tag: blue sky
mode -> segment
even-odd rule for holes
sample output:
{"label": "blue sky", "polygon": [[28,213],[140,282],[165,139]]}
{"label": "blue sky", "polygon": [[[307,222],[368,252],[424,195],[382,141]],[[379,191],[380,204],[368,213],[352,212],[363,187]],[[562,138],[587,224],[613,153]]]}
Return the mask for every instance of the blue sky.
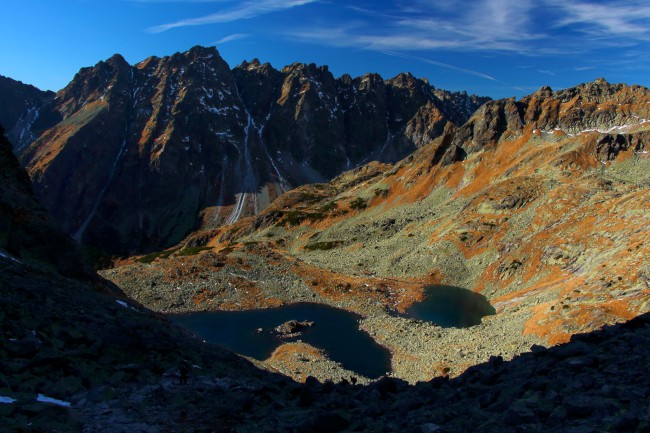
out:
{"label": "blue sky", "polygon": [[4,19],[0,31],[0,74],[46,89],[58,90],[66,85],[81,67],[90,66],[119,52],[132,64],[153,55],[162,56],[186,50],[195,45],[215,45],[231,67],[256,57],[278,69],[295,61],[328,65],[335,76],[376,72],[386,78],[408,71],[419,77],[426,77],[435,87],[452,90],[462,90],[495,98],[526,95],[545,85],[560,89],[602,77],[609,81],[650,86],[650,3],[646,0],[468,0],[463,2],[448,0],[361,0],[352,2],[332,0],[4,0],[3,5]]}

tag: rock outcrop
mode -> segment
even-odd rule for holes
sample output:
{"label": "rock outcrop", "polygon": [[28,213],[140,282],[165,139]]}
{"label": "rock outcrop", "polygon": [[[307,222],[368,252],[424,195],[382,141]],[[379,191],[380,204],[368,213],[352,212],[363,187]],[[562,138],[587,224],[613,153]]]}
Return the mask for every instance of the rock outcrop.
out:
{"label": "rock outcrop", "polygon": [[554,92],[547,85],[536,92],[518,101],[512,98],[488,102],[475,112],[466,124],[452,132],[446,139],[446,163],[462,160],[469,153],[478,151],[487,146],[493,146],[503,139],[510,139],[522,136],[526,128],[538,135],[555,133],[571,135],[597,131],[603,133],[621,133],[650,121],[650,109],[647,102],[650,97],[650,90],[639,85],[611,84],[601,78],[593,82]]}
{"label": "rock outcrop", "polygon": [[310,321],[304,321],[290,320],[274,328],[280,338],[293,338],[301,335],[302,331],[315,325],[315,323]]}
{"label": "rock outcrop", "polygon": [[10,140],[18,150],[36,139],[38,132],[41,128],[38,121],[41,114],[40,109],[55,97],[55,93],[50,91],[42,91],[33,86],[5,77],[0,76],[0,124],[5,128],[7,135]]}

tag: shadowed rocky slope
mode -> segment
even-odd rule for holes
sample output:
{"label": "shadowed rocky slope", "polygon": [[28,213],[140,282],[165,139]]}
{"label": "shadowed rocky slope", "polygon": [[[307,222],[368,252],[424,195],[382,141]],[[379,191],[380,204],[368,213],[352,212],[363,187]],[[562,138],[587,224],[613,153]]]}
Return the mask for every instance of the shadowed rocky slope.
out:
{"label": "shadowed rocky slope", "polygon": [[2,168],[0,176],[0,252],[8,257],[37,266],[41,266],[66,276],[90,279],[91,272],[82,258],[77,245],[54,224],[50,220],[46,211],[37,201],[27,174],[20,166],[12,151],[12,146],[5,137],[0,125],[0,167]]}
{"label": "shadowed rocky slope", "polygon": [[[70,84],[53,98],[44,98],[37,112],[26,111],[14,127],[17,153],[33,180],[37,194],[59,224],[78,241],[120,254],[152,250],[172,245],[198,226],[216,227],[259,212],[280,194],[304,183],[328,180],[345,170],[371,160],[396,161],[441,133],[447,123],[462,124],[487,98],[439,90],[407,73],[386,81],[374,73],[356,78],[345,76],[335,79],[326,67],[295,63],[279,71],[258,61],[246,62],[231,70],[214,48],[196,48],[164,58],[152,57],[131,67],[119,54],[95,66],[81,69]],[[0,100],[11,97],[0,93]]]}
{"label": "shadowed rocky slope", "polygon": [[[0,347],[0,416],[3,431],[16,432],[94,431],[96,414],[107,411],[102,401],[123,397],[147,386],[157,386],[165,372],[175,375],[183,364],[200,364],[213,373],[224,372],[242,379],[264,375],[235,355],[206,346],[172,326],[164,319],[126,298],[119,289],[96,275],[85,262],[78,250],[77,244],[52,223],[43,207],[36,201],[27,173],[19,165],[6,138],[0,133],[0,316],[2,339]],[[58,404],[37,400],[39,396],[61,400]],[[73,409],[67,409],[60,403],[74,401]]]}
{"label": "shadowed rocky slope", "polygon": [[0,76],[0,124],[6,128],[9,139],[14,143],[31,143],[36,137],[34,131],[39,128],[33,124],[39,117],[39,112],[44,105],[54,98],[54,92],[46,91],[42,91],[32,86],[6,77]]}

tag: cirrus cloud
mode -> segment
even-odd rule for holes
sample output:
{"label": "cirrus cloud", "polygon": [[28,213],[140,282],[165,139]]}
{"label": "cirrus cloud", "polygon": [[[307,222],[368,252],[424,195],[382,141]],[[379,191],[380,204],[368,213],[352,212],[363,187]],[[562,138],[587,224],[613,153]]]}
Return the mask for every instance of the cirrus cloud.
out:
{"label": "cirrus cloud", "polygon": [[151,33],[158,33],[167,31],[174,28],[211,24],[224,23],[253,18],[258,16],[309,4],[317,2],[319,0],[260,0],[256,1],[245,1],[234,7],[211,14],[199,17],[180,20],[175,22],[155,26],[148,29]]}

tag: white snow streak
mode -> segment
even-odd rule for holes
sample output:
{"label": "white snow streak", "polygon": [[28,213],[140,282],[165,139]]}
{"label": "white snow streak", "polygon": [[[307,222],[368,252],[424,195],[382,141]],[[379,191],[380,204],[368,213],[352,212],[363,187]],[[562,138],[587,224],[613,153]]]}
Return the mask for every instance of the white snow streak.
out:
{"label": "white snow streak", "polygon": [[380,152],[380,156],[384,155],[384,153],[387,148],[390,141],[392,137],[391,136],[388,121],[388,117],[386,117],[386,121],[387,135],[386,140]]}
{"label": "white snow streak", "polygon": [[77,242],[80,242],[87,227],[94,217],[105,194],[112,181],[118,166],[127,147],[127,139],[125,138],[123,142],[116,158],[113,164],[107,180],[97,197],[91,209],[91,211],[80,227],[75,233],[73,237]]}
{"label": "white snow streak", "polygon": [[[607,129],[603,129],[595,128],[587,129],[574,133],[566,133],[566,135],[571,137],[582,134],[587,133],[595,132],[602,133],[609,133],[613,131],[618,130],[618,132],[623,132],[637,126],[641,126],[647,123],[650,123],[650,120],[644,119],[639,119],[639,123],[633,123],[622,125],[616,125],[611,127]],[[557,127],[552,130],[541,130],[535,129],[532,133],[540,132],[546,134],[551,134],[557,131],[565,132],[561,128]]]}
{"label": "white snow streak", "polygon": [[36,401],[50,403],[61,406],[66,407],[72,406],[71,405],[71,403],[50,397],[44,395],[39,393],[37,399],[36,397]]}
{"label": "white snow streak", "polygon": [[0,257],[5,258],[16,263],[23,264],[23,262],[14,257],[8,253],[4,251],[0,250]]}
{"label": "white snow streak", "polygon": [[250,190],[254,190],[256,183],[251,162],[249,146],[248,146],[250,139],[250,129],[253,123],[251,114],[246,110],[245,112],[247,116],[247,124],[245,128],[244,150],[243,154],[244,158],[244,173],[242,185],[243,191],[237,195],[237,201],[235,205],[235,208],[227,221],[228,225],[236,222],[240,217],[244,207],[248,193],[245,191]]}

